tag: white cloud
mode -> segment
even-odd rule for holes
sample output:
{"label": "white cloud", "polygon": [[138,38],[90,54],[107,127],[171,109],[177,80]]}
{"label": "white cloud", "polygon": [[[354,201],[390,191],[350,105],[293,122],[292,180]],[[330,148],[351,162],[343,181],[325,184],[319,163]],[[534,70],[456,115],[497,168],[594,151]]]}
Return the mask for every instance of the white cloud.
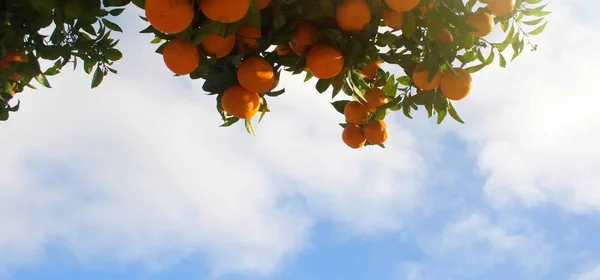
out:
{"label": "white cloud", "polygon": [[540,232],[528,223],[518,219],[503,219],[493,220],[485,214],[477,212],[473,212],[449,223],[439,232],[427,234],[419,241],[427,257],[421,264],[425,275],[430,275],[432,280],[438,275],[444,275],[449,279],[464,279],[464,277],[480,277],[489,270],[499,265],[508,263],[527,271],[535,271],[537,276],[543,274],[552,262],[552,249]]}
{"label": "white cloud", "polygon": [[41,261],[47,245],[62,244],[84,263],[142,264],[158,270],[192,254],[203,254],[217,273],[244,272],[264,275],[275,272],[282,262],[307,244],[313,223],[325,220],[340,224],[358,234],[367,234],[400,228],[403,214],[411,210],[425,171],[418,149],[419,145],[410,132],[395,122],[391,122],[388,149],[370,148],[356,151],[345,147],[341,139],[341,128],[336,124],[343,119],[311,85],[302,85],[299,77],[284,81],[290,92],[270,102],[272,112],[257,128],[259,136],[255,139],[246,134],[243,124],[221,129],[213,97],[204,96],[200,81],[172,78],[146,36],[135,34],[144,25],[136,22],[121,43],[126,58],[116,66],[121,74],[108,76],[99,89],[89,90],[90,77],[67,70],[50,81],[55,89],[30,91],[21,94],[22,109],[7,122],[0,124],[0,142],[3,146],[0,187],[0,270]]}
{"label": "white cloud", "polygon": [[600,163],[600,149],[595,148],[600,140],[600,113],[597,109],[600,98],[594,88],[595,80],[600,73],[593,62],[600,60],[600,55],[594,48],[600,41],[600,30],[597,25],[579,17],[579,6],[571,6],[571,1],[549,1],[548,9],[554,13],[548,17],[550,21],[544,34],[531,38],[540,46],[537,52],[526,52],[506,68],[492,67],[474,75],[474,89],[471,96],[456,105],[466,121],[466,125],[453,125],[453,129],[470,144],[470,148],[478,155],[478,165],[488,178],[485,185],[485,192],[489,200],[497,207],[520,203],[527,206],[535,206],[545,203],[556,204],[573,211],[596,211],[600,209],[600,175],[595,171]]}
{"label": "white cloud", "polygon": [[571,277],[571,280],[595,280],[600,279],[600,265],[598,265],[586,271],[581,273],[582,274],[575,275]]}

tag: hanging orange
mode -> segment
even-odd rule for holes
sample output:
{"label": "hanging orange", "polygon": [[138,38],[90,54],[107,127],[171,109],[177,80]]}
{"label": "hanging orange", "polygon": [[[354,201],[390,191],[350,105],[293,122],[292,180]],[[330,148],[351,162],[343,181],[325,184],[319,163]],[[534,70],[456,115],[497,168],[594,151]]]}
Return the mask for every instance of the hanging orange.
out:
{"label": "hanging orange", "polygon": [[175,34],[181,32],[190,26],[194,18],[195,11],[191,0],[146,0],[145,5],[145,15],[150,24],[156,29],[161,32],[169,34]]}
{"label": "hanging orange", "polygon": [[237,70],[237,78],[241,86],[252,92],[262,93],[271,90],[274,84],[275,75],[273,67],[268,61],[261,57],[254,56],[246,59],[240,64]]}
{"label": "hanging orange", "polygon": [[314,36],[319,32],[319,28],[315,23],[311,21],[304,20],[299,23],[292,39],[289,44],[291,49],[298,55],[302,54],[306,49],[307,47],[312,46],[315,42]]}
{"label": "hanging orange", "polygon": [[306,62],[307,67],[314,76],[321,79],[328,79],[337,76],[343,69],[345,63],[343,53],[337,48],[328,44],[319,44],[311,48],[307,55]]}
{"label": "hanging orange", "polygon": [[424,63],[420,61],[415,67],[412,74],[412,79],[414,84],[419,88],[423,90],[432,90],[437,88],[440,84],[442,77],[442,71],[438,68],[431,81],[429,81],[430,70],[426,69]]}
{"label": "hanging orange", "polygon": [[186,75],[192,73],[199,65],[200,56],[197,47],[188,42],[178,39],[174,39],[168,43],[165,47],[163,51],[163,59],[166,65],[170,70],[176,74],[181,75]]}
{"label": "hanging orange", "polygon": [[250,5],[250,0],[200,0],[200,9],[204,14],[208,18],[214,21],[225,23],[231,23],[236,22],[240,20],[245,16],[249,9]]}
{"label": "hanging orange", "polygon": [[335,18],[339,28],[343,31],[348,32],[359,32],[365,29],[371,20],[371,11],[369,5],[363,0],[349,0],[339,4],[336,8],[335,14]]}
{"label": "hanging orange", "polygon": [[225,38],[222,37],[215,33],[211,33],[200,45],[202,49],[207,55],[212,56],[219,58],[225,57],[232,51],[234,47],[236,42],[235,35],[231,35]]}
{"label": "hanging orange", "polygon": [[252,92],[238,85],[234,85],[223,92],[221,99],[221,105],[223,109],[229,114],[233,116],[237,117],[241,119],[248,119],[253,117],[258,111],[260,107],[260,97],[258,93]]}
{"label": "hanging orange", "polygon": [[348,146],[353,149],[357,149],[362,147],[364,146],[366,142],[366,138],[364,133],[362,129],[357,125],[347,125],[349,126],[345,127],[342,133],[342,139],[344,143]]}

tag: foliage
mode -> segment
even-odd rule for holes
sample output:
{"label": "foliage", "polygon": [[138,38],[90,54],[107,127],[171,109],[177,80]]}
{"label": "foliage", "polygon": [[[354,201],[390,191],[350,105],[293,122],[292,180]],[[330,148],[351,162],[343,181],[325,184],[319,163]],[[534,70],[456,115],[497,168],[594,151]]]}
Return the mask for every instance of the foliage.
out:
{"label": "foliage", "polygon": [[[271,0],[265,9],[258,6],[265,0],[247,0],[250,4],[241,20],[225,23],[209,19],[201,8],[202,0],[180,0],[189,2],[194,8],[193,20],[183,31],[173,34],[161,32],[151,24],[140,32],[153,36],[150,43],[157,44],[157,53],[161,54],[170,40],[179,39],[199,47],[199,66],[185,77],[204,81],[203,90],[216,98],[218,113],[222,116],[224,128],[234,124],[241,119],[227,113],[221,105],[222,94],[229,88],[238,84],[237,68],[248,57],[260,56],[272,65],[275,78],[271,90],[258,93],[260,97],[259,122],[269,111],[267,99],[281,96],[286,91],[278,82],[282,70],[297,75],[304,73],[305,81],[316,79],[316,91],[320,93],[330,92],[333,99],[342,92],[348,99],[331,102],[335,109],[343,114],[346,105],[351,100],[357,100],[366,105],[365,93],[375,87],[380,88],[387,97],[386,102],[369,113],[368,121],[359,125],[363,127],[372,120],[383,120],[389,112],[400,111],[410,119],[414,110],[424,108],[430,118],[436,116],[438,125],[448,115],[458,122],[463,122],[452,103],[437,86],[431,90],[421,90],[412,82],[413,70],[421,61],[429,72],[428,81],[433,81],[437,69],[445,74],[454,74],[456,68],[465,69],[472,74],[495,63],[504,68],[527,48],[537,50],[530,37],[542,33],[547,23],[543,18],[549,14],[541,0],[516,0],[515,7],[508,15],[493,17],[494,29],[504,32],[503,39],[493,43],[486,37],[474,37],[471,32],[478,30],[467,19],[476,11],[490,12],[490,7],[480,2],[506,1],[502,0],[481,1],[473,0],[421,0],[416,7],[402,13],[402,25],[398,30],[387,27],[384,20],[391,0],[364,0],[370,9],[369,22],[361,31],[343,31],[338,26],[336,8],[349,0]],[[35,88],[31,80],[50,88],[49,77],[59,74],[67,64],[72,63],[75,69],[79,63],[91,77],[91,88],[97,87],[109,73],[117,73],[112,64],[123,57],[117,48],[118,41],[111,38],[112,33],[124,31],[110,18],[119,16],[130,3],[141,9],[147,8],[145,0],[0,0],[0,5],[4,8],[0,14],[0,58],[12,51],[23,51],[26,58],[22,61],[5,63],[9,67],[0,68],[0,120],[7,120],[10,114],[18,110],[19,102],[11,102],[14,94],[22,92],[25,87]],[[298,54],[288,48],[300,23],[308,20],[317,25],[319,31],[314,37],[314,42],[327,44],[340,50],[343,55],[343,69],[332,78],[316,78],[307,66],[307,53],[310,47]],[[211,56],[202,45],[213,34],[223,37],[235,36],[237,46],[222,58]],[[375,61],[381,61],[385,67],[396,65],[403,69],[399,77],[378,67],[374,79],[367,78],[365,67]],[[260,28],[260,37],[247,37],[239,31],[248,26]],[[244,119],[248,132],[254,133],[252,118]],[[44,60],[50,62],[50,67],[43,70],[40,66]],[[442,31],[451,38],[442,39],[438,36]],[[140,16],[141,20],[149,21],[145,16]],[[281,51],[274,46],[284,46]],[[231,2],[241,4],[245,0]]]}

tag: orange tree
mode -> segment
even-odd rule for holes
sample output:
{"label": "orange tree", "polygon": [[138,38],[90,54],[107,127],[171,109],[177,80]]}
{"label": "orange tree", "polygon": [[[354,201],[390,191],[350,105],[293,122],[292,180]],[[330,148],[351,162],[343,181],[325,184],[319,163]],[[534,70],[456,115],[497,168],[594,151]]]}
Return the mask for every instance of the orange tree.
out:
{"label": "orange tree", "polygon": [[[547,23],[543,17],[549,14],[540,0],[1,0],[0,50],[0,120],[7,120],[10,114],[18,110],[20,103],[14,100],[14,95],[34,86],[32,81],[49,88],[49,77],[60,73],[67,64],[79,65],[91,76],[91,87],[96,88],[109,73],[117,73],[112,64],[123,57],[117,47],[118,41],[111,38],[112,32],[122,32],[122,28],[108,18],[119,16],[130,3],[143,10],[142,18],[149,26],[139,32],[155,37],[150,41],[158,46],[156,52],[163,57],[164,65],[177,76],[185,76],[203,81],[203,90],[216,97],[216,107],[223,120],[222,126],[228,127],[242,120],[249,133],[254,134],[253,119],[261,120],[269,112],[268,99],[281,96],[286,89],[278,83],[282,71],[305,75],[304,80],[316,79],[316,91],[320,93],[331,92],[333,108],[345,116],[341,136],[344,143],[354,149],[370,145],[383,146],[388,137],[385,119],[390,112],[400,111],[410,119],[413,111],[424,108],[430,118],[436,116],[438,125],[448,116],[463,123],[452,103],[466,98],[471,92],[472,74],[495,62],[503,68],[526,48],[537,49],[529,37],[542,33]],[[382,69],[387,65],[397,65],[401,70],[396,75]],[[39,65],[42,60],[49,61],[51,66],[44,69]],[[341,93],[348,98],[335,98]]]}

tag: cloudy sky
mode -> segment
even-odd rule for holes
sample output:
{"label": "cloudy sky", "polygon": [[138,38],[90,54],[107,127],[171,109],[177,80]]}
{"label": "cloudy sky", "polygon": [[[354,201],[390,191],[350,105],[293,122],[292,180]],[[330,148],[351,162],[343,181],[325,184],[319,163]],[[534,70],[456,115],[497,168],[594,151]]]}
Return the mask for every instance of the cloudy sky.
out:
{"label": "cloudy sky", "polygon": [[[473,92],[466,100],[454,104],[467,124],[462,125],[449,120],[438,126],[420,110],[411,121],[399,113],[388,116],[390,135],[386,148],[349,149],[341,142],[340,115],[330,106],[327,95],[320,96],[314,89],[314,82],[303,83],[301,76],[283,77],[288,93],[269,100],[272,111],[257,128],[258,137],[249,137],[242,124],[222,129],[213,96],[205,96],[199,81],[173,77],[149,43],[152,38],[136,32],[146,26],[141,20],[123,21],[126,31],[120,46],[126,58],[117,64],[120,74],[107,77],[99,89],[89,90],[90,76],[69,70],[51,79],[52,89],[31,90],[18,96],[23,108],[0,126],[0,142],[3,146],[0,167],[0,279],[309,279],[380,280],[537,279],[600,280],[600,244],[596,236],[600,229],[600,174],[595,166],[600,166],[600,96],[594,83],[599,75],[600,22],[596,16],[600,3],[595,0],[546,0],[552,13],[545,33],[535,38],[539,51],[526,52],[505,69],[494,66],[474,74]],[[133,19],[142,11],[132,7],[122,17]]]}

